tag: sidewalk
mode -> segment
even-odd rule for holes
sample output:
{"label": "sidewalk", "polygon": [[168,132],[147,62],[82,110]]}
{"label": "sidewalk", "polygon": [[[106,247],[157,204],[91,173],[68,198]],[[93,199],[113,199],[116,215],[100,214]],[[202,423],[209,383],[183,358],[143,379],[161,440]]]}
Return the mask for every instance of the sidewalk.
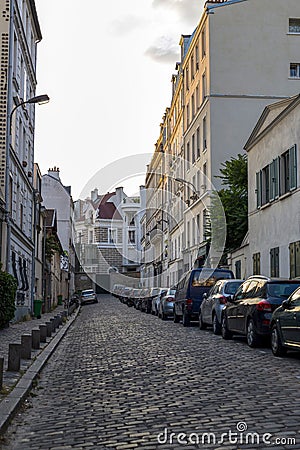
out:
{"label": "sidewalk", "polygon": [[5,429],[15,412],[30,390],[33,382],[69,328],[76,318],[80,310],[80,307],[76,309],[58,329],[52,333],[51,337],[47,337],[46,343],[41,343],[39,350],[32,350],[30,360],[21,360],[20,372],[7,372],[9,343],[21,343],[21,335],[26,334],[31,334],[32,329],[38,329],[39,325],[43,324],[58,315],[66,311],[63,305],[59,305],[52,312],[43,314],[40,319],[34,318],[28,321],[12,324],[7,328],[0,331],[0,357],[4,357],[3,380],[3,388],[0,387],[0,433]]}

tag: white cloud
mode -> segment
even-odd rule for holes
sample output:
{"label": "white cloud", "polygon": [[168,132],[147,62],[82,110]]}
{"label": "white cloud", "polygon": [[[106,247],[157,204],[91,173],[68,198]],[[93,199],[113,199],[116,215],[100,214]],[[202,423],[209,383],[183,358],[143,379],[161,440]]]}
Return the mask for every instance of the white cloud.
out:
{"label": "white cloud", "polygon": [[180,19],[191,25],[195,26],[201,15],[204,2],[202,0],[202,4],[199,0],[153,0],[152,4],[154,8],[161,7],[166,9],[173,10],[177,13]]}
{"label": "white cloud", "polygon": [[173,62],[175,63],[179,57],[179,48],[178,44],[168,37],[162,36],[151,46],[146,50],[145,55],[157,62],[164,63],[168,64]]}

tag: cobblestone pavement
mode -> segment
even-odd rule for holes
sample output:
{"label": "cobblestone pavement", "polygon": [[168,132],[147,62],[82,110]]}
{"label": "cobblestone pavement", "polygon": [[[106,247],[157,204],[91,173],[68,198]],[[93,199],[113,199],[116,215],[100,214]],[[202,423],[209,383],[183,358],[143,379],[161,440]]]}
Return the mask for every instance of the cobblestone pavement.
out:
{"label": "cobblestone pavement", "polygon": [[[115,450],[136,449],[250,449],[300,449],[300,404],[299,399],[300,377],[300,357],[291,355],[285,358],[275,358],[268,348],[250,349],[242,338],[226,341],[208,330],[200,331],[195,325],[187,328],[129,308],[110,296],[101,296],[99,304],[82,306],[81,312],[47,364],[35,389],[20,414],[14,419],[3,440],[2,450],[71,449],[111,449]],[[288,443],[288,439],[295,439],[295,443]],[[250,440],[246,445],[246,433]]]}

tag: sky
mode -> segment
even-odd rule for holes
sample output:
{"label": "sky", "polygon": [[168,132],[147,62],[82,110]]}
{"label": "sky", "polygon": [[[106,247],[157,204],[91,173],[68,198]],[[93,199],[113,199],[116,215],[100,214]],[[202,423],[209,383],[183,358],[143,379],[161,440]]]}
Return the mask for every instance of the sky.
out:
{"label": "sky", "polygon": [[[105,170],[107,177],[114,172],[114,164],[124,158],[134,166],[134,155],[144,155],[145,171],[159,134],[159,124],[171,100],[171,78],[180,54],[179,42],[181,34],[191,34],[202,16],[204,0],[116,0],[106,2],[102,0],[35,0],[43,39],[38,45],[37,74],[38,83],[36,94],[49,94],[50,104],[36,107],[35,159],[44,175],[53,166],[59,167],[62,183],[72,187],[72,196],[74,200],[81,198],[85,187],[93,180],[100,192],[108,190],[107,185],[101,184]],[[129,191],[144,183],[144,176],[139,169],[127,187]],[[126,183],[116,179],[116,184],[123,184],[126,191]]]}

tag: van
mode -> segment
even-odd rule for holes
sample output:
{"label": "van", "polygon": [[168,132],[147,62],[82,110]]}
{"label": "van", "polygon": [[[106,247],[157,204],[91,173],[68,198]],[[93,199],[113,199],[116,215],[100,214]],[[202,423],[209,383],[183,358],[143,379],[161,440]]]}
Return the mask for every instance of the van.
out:
{"label": "van", "polygon": [[173,319],[176,324],[182,319],[183,326],[189,326],[191,321],[199,321],[199,311],[203,298],[203,294],[208,292],[215,283],[220,279],[234,279],[234,275],[231,270],[219,268],[208,268],[202,268],[192,269],[178,283],[174,301],[174,315]]}

